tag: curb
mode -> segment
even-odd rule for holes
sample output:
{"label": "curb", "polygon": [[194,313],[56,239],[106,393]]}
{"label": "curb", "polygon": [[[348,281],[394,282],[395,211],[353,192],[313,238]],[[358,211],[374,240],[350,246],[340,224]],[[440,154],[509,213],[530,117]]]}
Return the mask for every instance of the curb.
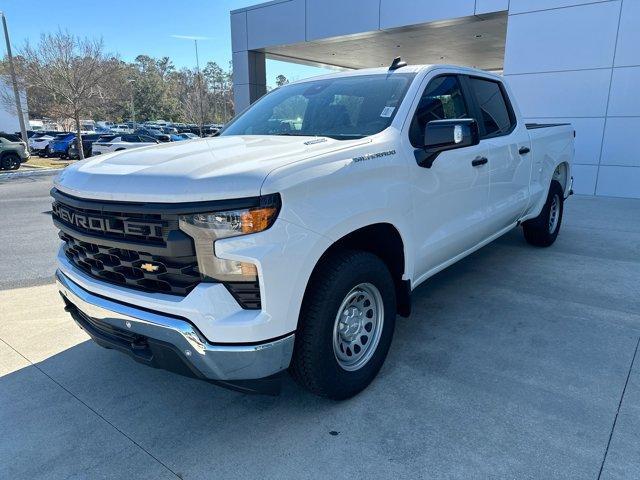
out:
{"label": "curb", "polygon": [[49,175],[62,171],[62,168],[36,168],[32,170],[17,171],[9,172],[4,172],[0,173],[0,179],[4,179],[18,177],[42,176]]}

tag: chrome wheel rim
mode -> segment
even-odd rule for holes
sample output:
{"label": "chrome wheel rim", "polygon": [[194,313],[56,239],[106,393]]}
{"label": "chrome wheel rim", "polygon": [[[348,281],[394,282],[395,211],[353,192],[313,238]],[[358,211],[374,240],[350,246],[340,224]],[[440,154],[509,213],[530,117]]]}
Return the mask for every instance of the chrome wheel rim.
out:
{"label": "chrome wheel rim", "polygon": [[335,358],[342,369],[349,371],[354,371],[363,367],[371,358],[375,352],[381,336],[384,320],[384,308],[381,294],[375,286],[369,283],[361,283],[350,290],[342,302],[335,318],[333,330],[333,347]]}
{"label": "chrome wheel rim", "polygon": [[558,224],[559,216],[559,206],[560,202],[559,197],[556,193],[552,199],[549,216],[548,229],[549,233],[554,233]]}

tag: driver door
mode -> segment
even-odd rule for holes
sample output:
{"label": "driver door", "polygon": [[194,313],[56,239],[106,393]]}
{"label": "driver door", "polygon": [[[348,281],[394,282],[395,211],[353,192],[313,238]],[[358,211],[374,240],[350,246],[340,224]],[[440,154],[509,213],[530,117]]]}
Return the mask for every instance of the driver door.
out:
{"label": "driver door", "polygon": [[[447,262],[476,245],[488,236],[485,223],[487,215],[490,177],[487,165],[477,160],[486,158],[486,147],[480,144],[441,152],[429,168],[419,166],[414,157],[410,159],[410,176],[412,184],[413,218],[415,244],[418,248],[415,265],[417,280],[446,266]],[[426,124],[433,120],[470,118],[471,110],[466,91],[458,75],[448,74],[429,78],[420,98],[410,125],[408,139],[411,146],[408,150],[412,157],[424,147],[424,135]]]}

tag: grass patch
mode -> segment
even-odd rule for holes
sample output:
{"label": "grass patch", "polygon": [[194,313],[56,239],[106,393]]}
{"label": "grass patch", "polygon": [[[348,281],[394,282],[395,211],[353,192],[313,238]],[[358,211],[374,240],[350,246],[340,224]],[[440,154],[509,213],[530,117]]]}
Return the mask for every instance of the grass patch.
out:
{"label": "grass patch", "polygon": [[22,166],[38,168],[64,168],[75,161],[69,160],[63,160],[56,158],[44,158],[36,156],[31,156],[28,161],[22,164]]}

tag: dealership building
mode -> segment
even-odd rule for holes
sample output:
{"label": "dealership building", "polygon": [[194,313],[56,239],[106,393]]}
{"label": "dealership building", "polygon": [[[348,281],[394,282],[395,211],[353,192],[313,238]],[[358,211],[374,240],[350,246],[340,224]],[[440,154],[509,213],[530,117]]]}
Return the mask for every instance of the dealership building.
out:
{"label": "dealership building", "polygon": [[471,66],[503,73],[512,87],[526,121],[535,122],[571,122],[576,128],[576,154],[573,168],[576,193],[640,198],[640,150],[637,145],[640,128],[640,0],[581,1],[577,0],[275,0],[231,12],[235,103],[239,110],[266,93],[266,59],[343,69],[355,69],[389,65],[393,57],[400,56],[410,64],[446,63]]}

